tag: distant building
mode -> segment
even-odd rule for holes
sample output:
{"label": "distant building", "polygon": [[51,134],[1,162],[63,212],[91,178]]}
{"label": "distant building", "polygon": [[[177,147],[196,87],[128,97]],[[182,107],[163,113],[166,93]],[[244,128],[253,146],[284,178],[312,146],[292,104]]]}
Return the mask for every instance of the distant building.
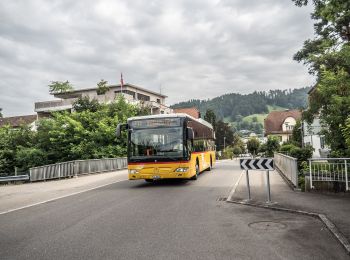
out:
{"label": "distant building", "polygon": [[0,127],[3,127],[7,125],[11,126],[13,128],[18,128],[22,125],[27,125],[33,130],[37,129],[36,128],[35,122],[37,119],[37,115],[24,115],[22,116],[17,116],[0,118]]}
{"label": "distant building", "polygon": [[264,135],[267,137],[271,136],[275,136],[279,139],[280,143],[286,142],[290,140],[296,121],[301,119],[301,112],[298,110],[288,110],[284,111],[274,111],[270,112],[264,121]]}
{"label": "distant building", "polygon": [[192,108],[175,108],[173,109],[174,113],[184,113],[193,117],[197,119],[201,118],[200,117],[200,113],[198,109],[194,107],[190,107]]}
{"label": "distant building", "polygon": [[97,87],[93,88],[73,90],[63,93],[57,93],[52,95],[56,98],[61,98],[56,100],[40,102],[35,102],[35,112],[37,112],[39,118],[49,116],[52,111],[72,110],[73,103],[80,97],[88,97],[91,99],[96,99],[100,103],[109,103],[116,99],[117,95],[123,95],[127,102],[138,105],[150,108],[152,114],[168,114],[172,112],[172,109],[165,105],[165,100],[168,96],[151,91],[134,85],[126,83],[124,84],[122,90],[120,85],[111,85],[106,93],[102,94],[97,94]]}

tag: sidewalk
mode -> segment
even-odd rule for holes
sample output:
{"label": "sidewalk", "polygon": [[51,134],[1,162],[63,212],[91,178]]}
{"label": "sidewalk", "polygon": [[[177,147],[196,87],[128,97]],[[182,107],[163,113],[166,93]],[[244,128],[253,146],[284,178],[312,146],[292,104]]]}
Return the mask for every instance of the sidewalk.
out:
{"label": "sidewalk", "polygon": [[[322,214],[326,215],[336,226],[343,235],[350,241],[350,194],[338,195],[303,192],[292,191],[277,171],[270,172],[271,194],[271,198],[272,202],[271,206],[279,208],[286,208],[294,210],[299,210]],[[263,204],[267,201],[266,182],[266,171],[249,171],[249,176],[251,195],[252,200],[249,202],[256,204]],[[241,178],[234,193],[232,193],[231,200],[232,201],[240,202],[248,198],[245,172],[242,172]]]}
{"label": "sidewalk", "polygon": [[121,170],[119,171],[86,175],[79,176],[78,178],[72,178],[42,182],[38,182],[23,184],[4,185],[0,186],[0,214],[29,206],[35,204],[39,204],[48,201],[86,191],[117,182],[122,181],[127,179],[127,170]]}

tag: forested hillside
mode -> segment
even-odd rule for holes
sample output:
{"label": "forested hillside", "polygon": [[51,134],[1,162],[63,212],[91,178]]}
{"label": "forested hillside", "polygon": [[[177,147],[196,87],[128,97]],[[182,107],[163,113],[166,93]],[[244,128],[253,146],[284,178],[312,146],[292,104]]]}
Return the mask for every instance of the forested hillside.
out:
{"label": "forested hillside", "polygon": [[[290,90],[271,90],[267,92],[255,92],[245,95],[236,93],[226,94],[212,99],[204,100],[195,99],[175,104],[171,106],[172,108],[195,107],[199,109],[203,116],[208,109],[213,110],[218,118],[230,123],[237,130],[245,129],[254,131],[258,133],[262,133],[262,119],[270,110],[293,109],[306,108],[307,104],[307,93],[310,88],[308,87]],[[244,118],[251,115],[254,115],[249,118]]]}

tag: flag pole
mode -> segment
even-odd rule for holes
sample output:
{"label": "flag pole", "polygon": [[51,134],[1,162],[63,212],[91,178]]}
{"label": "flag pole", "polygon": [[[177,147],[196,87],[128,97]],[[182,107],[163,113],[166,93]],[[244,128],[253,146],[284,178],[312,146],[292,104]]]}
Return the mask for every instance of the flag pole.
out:
{"label": "flag pole", "polygon": [[121,72],[120,84],[121,88],[121,95],[123,92],[123,86],[124,82],[123,81],[123,76]]}

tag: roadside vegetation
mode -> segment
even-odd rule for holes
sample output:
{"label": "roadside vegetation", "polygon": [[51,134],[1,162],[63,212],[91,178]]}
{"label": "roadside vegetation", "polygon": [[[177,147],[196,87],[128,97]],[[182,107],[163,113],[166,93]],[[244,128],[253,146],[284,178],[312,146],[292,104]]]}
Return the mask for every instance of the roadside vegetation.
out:
{"label": "roadside vegetation", "polygon": [[17,129],[13,129],[8,126],[0,128],[0,174],[13,174],[16,166],[19,172],[26,171],[31,167],[66,161],[82,159],[91,159],[115,157],[126,156],[126,137],[117,139],[115,135],[115,130],[118,123],[125,123],[128,117],[147,114],[147,109],[137,107],[126,102],[121,95],[114,103],[108,104],[100,104],[95,100],[90,100],[87,98],[82,98],[77,100],[73,107],[75,111],[71,113],[66,111],[53,113],[52,117],[39,120],[37,124],[37,131],[32,131],[28,126],[23,126]]}
{"label": "roadside vegetation", "polygon": [[303,114],[303,118],[311,123],[315,117],[319,117],[322,125],[325,127],[323,131],[327,143],[331,149],[331,157],[341,157],[350,156],[350,2],[347,0],[327,1],[329,0],[315,0],[311,1],[303,0],[292,0],[298,6],[313,4],[314,8],[311,18],[315,20],[314,26],[315,38],[306,40],[302,49],[295,54],[294,59],[306,65],[309,69],[309,73],[316,76],[316,85],[309,97],[309,107]]}

